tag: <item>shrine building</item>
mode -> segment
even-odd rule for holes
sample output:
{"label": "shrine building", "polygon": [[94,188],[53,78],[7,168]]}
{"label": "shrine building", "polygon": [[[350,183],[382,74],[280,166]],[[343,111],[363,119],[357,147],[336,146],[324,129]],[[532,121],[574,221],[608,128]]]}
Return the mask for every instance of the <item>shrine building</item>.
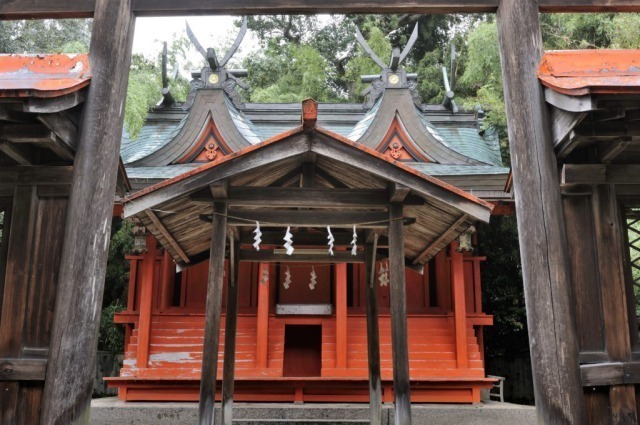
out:
{"label": "shrine building", "polygon": [[[123,200],[125,217],[136,221],[140,253],[128,257],[131,263],[127,309],[114,318],[126,328],[125,361],[119,377],[108,379],[109,385],[117,387],[121,400],[199,400],[210,250],[212,202],[222,196],[229,207],[225,217],[236,226],[233,237],[241,249],[238,276],[238,309],[235,372],[235,399],[240,401],[363,402],[369,401],[366,304],[367,271],[360,256],[365,243],[376,237],[378,250],[372,282],[378,290],[382,400],[393,401],[393,384],[387,219],[388,202],[404,202],[404,252],[409,359],[412,402],[480,402],[480,390],[493,384],[484,371],[483,329],[494,321],[482,308],[480,269],[485,258],[473,254],[475,223],[488,220],[491,209],[498,214],[513,212],[509,169],[503,166],[497,133],[483,125],[484,111],[459,109],[451,89],[441,105],[424,105],[416,89],[417,75],[407,73],[399,63],[392,67],[380,62],[381,74],[367,77],[371,84],[364,104],[317,104],[311,101],[287,104],[245,103],[236,90],[246,72],[214,63],[195,74],[186,103],[175,102],[167,88],[136,140],[124,135],[120,154],[131,191]],[[422,196],[402,182],[406,176],[437,188],[435,198]],[[301,211],[312,209],[322,220],[303,220]],[[284,236],[290,227],[293,253],[287,256]],[[227,284],[223,285],[222,327],[226,316]],[[247,163],[228,175],[230,163]],[[369,168],[359,164],[352,156],[364,156]],[[229,266],[227,259],[224,272],[228,282]],[[285,149],[270,159],[265,155]],[[333,255],[328,253],[330,232]],[[475,203],[469,211],[460,205]],[[323,220],[334,223],[327,230]]]}

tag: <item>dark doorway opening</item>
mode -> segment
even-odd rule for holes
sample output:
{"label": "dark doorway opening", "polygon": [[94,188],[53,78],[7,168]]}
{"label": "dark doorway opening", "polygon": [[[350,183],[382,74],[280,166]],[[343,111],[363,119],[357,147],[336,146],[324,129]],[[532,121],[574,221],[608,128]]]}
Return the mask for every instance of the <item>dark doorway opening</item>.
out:
{"label": "dark doorway opening", "polygon": [[321,376],[322,359],[321,355],[322,341],[322,329],[321,325],[285,325],[284,363],[283,368],[283,376],[288,377],[317,377]]}

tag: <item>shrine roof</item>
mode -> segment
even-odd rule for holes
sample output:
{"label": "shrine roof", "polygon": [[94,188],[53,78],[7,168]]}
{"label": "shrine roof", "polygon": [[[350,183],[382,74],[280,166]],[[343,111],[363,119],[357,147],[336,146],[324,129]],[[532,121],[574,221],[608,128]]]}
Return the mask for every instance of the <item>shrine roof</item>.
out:
{"label": "shrine roof", "polygon": [[537,73],[542,84],[559,93],[576,96],[591,94],[640,94],[640,50],[572,50],[570,51],[551,51],[545,52],[539,66]]}
{"label": "shrine roof", "polygon": [[72,55],[62,54],[40,55],[11,55],[0,55],[0,98],[52,98],[62,96],[80,90],[89,84],[91,77],[91,71],[87,54]]}

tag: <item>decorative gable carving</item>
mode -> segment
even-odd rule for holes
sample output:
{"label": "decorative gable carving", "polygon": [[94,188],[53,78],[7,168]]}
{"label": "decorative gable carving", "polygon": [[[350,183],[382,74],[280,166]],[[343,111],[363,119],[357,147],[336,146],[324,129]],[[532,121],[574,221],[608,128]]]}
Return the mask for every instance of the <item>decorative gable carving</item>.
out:
{"label": "decorative gable carving", "polygon": [[213,119],[210,119],[203,129],[198,137],[198,141],[192,149],[176,161],[177,164],[196,163],[204,163],[216,160],[230,154],[232,150],[225,142],[217,128]]}
{"label": "decorative gable carving", "polygon": [[413,142],[402,125],[397,115],[392,122],[390,127],[382,141],[376,150],[396,160],[406,162],[433,162],[427,158]]}

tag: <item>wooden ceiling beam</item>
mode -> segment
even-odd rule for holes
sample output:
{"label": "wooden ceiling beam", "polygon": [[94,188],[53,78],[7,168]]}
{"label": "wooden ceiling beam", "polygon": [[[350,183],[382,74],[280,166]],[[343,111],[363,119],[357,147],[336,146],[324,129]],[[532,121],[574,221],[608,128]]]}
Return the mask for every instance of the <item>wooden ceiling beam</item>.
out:
{"label": "wooden ceiling beam", "polygon": [[[283,207],[328,208],[344,207],[359,208],[386,208],[389,202],[387,192],[383,190],[371,189],[322,189],[287,187],[231,187],[227,201],[231,206],[246,206],[250,207],[257,206]],[[190,200],[197,203],[211,203],[214,199],[203,197],[194,197]]]}
{"label": "wooden ceiling beam", "polygon": [[[347,2],[340,0],[327,0],[320,2],[309,0],[287,0],[274,3],[255,0],[217,0],[213,2],[205,2],[198,0],[136,0],[133,7],[135,14],[140,17],[155,16],[247,14],[251,15],[266,14],[327,13],[343,14],[348,13],[491,13],[496,12],[500,0],[358,0]],[[96,0],[60,0],[55,2],[39,0],[14,0],[0,4],[0,19],[51,18],[67,18],[92,17]],[[565,12],[640,12],[640,4],[635,0],[538,0],[540,12],[560,13]]]}
{"label": "wooden ceiling beam", "polygon": [[608,143],[603,147],[598,149],[598,161],[602,163],[609,163],[616,159],[619,155],[623,153],[633,142],[629,139],[622,139],[614,141]]}
{"label": "wooden ceiling beam", "polygon": [[27,185],[34,185],[43,184],[51,186],[54,185],[66,185],[71,184],[73,170],[73,166],[19,166],[15,167],[0,167],[0,186],[15,186],[16,184]]}

